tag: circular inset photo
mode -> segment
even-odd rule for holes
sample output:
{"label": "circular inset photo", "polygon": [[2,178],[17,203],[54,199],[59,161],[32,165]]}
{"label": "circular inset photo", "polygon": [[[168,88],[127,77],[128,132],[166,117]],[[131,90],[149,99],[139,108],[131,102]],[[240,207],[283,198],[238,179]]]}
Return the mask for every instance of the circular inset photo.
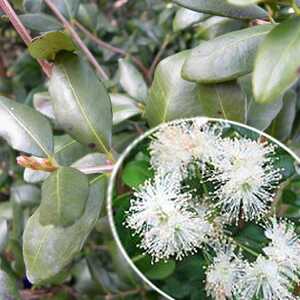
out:
{"label": "circular inset photo", "polygon": [[129,264],[146,283],[168,299],[196,300],[215,299],[271,300],[296,299],[299,294],[300,268],[300,239],[297,235],[300,231],[300,200],[296,193],[300,192],[298,169],[299,160],[295,154],[282,144],[269,136],[257,130],[235,122],[201,117],[170,122],[149,131],[128,147],[118,161],[110,180],[108,198],[108,213],[113,233],[117,243]]}

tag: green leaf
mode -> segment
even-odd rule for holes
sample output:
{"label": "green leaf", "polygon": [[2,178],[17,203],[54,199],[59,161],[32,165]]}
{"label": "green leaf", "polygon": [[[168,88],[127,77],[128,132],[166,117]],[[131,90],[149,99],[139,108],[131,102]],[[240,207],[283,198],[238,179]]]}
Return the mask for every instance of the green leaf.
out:
{"label": "green leaf", "polygon": [[23,7],[26,12],[33,13],[37,13],[41,11],[43,7],[43,0],[23,0]]}
{"label": "green leaf", "polygon": [[100,175],[90,182],[90,191],[84,214],[72,226],[66,227],[55,227],[51,225],[43,226],[39,223],[40,210],[39,209],[31,216],[26,225],[23,240],[23,250],[27,273],[28,278],[31,282],[36,284],[44,281],[52,277],[68,266],[73,259],[81,250],[89,234],[93,228],[96,222],[105,199],[106,183],[106,175]]}
{"label": "green leaf", "polygon": [[112,103],[113,119],[113,124],[115,125],[120,123],[128,119],[141,113],[141,108],[139,108],[138,103],[133,99],[124,94],[110,94],[110,98]]}
{"label": "green leaf", "polygon": [[45,180],[50,174],[49,172],[39,171],[27,168],[24,171],[23,178],[25,182],[30,183],[37,183]]}
{"label": "green leaf", "polygon": [[264,1],[262,0],[226,0],[230,3],[236,5],[246,6],[251,4],[255,4]]}
{"label": "green leaf", "polygon": [[51,31],[62,30],[63,28],[62,24],[58,22],[55,18],[49,15],[42,13],[29,13],[27,14],[19,15],[19,17],[22,22],[28,29],[33,30],[37,32],[46,32]]}
{"label": "green leaf", "polygon": [[101,152],[110,153],[111,136],[112,126],[112,112],[110,100],[104,86],[97,77],[95,73],[88,64],[77,56],[73,54],[63,53],[57,57],[50,81],[49,91],[52,98],[56,118],[61,127],[75,139],[81,143]]}
{"label": "green leaf", "polygon": [[176,263],[172,260],[170,260],[166,262],[162,261],[159,262],[151,265],[151,268],[145,272],[145,275],[151,280],[163,280],[168,277],[174,272],[176,267]]}
{"label": "green leaf", "polygon": [[299,63],[297,63],[299,59],[300,43],[300,17],[296,17],[283,22],[275,27],[266,38],[258,50],[253,76],[253,85],[255,100],[260,103],[268,103],[274,101],[286,91],[299,77]]}
{"label": "green leaf", "polygon": [[40,203],[41,195],[40,189],[36,186],[35,185],[27,184],[21,183],[23,184],[16,184],[12,186],[11,191],[11,199],[18,205],[23,208],[33,207],[39,204]]}
{"label": "green leaf", "polygon": [[78,10],[77,21],[78,19],[80,23],[87,28],[93,31],[96,30],[98,21],[99,13],[98,7],[96,3],[81,3]]}
{"label": "green leaf", "polygon": [[11,202],[7,201],[5,202],[0,202],[0,217],[3,218],[8,219],[8,220],[12,219],[12,207]]}
{"label": "green leaf", "polygon": [[28,48],[29,51],[32,56],[37,59],[41,59],[54,60],[58,52],[63,51],[63,50],[72,52],[77,49],[70,36],[65,33],[60,31],[54,32],[49,32],[34,39],[30,44]]}
{"label": "green leaf", "polygon": [[239,79],[239,83],[247,97],[246,121],[247,124],[258,129],[263,131],[268,128],[268,127],[276,116],[277,116],[281,109],[283,104],[281,96],[275,101],[271,103],[266,103],[262,104],[255,102],[252,90],[252,75],[250,74],[245,76],[244,76]]}
{"label": "green leaf", "polygon": [[77,169],[86,174],[101,173],[100,170],[101,166],[103,169],[103,173],[107,164],[107,159],[105,155],[100,153],[90,153],[83,157],[78,160],[72,164],[72,167]]}
{"label": "green leaf", "polygon": [[283,107],[276,118],[273,122],[271,128],[271,132],[272,136],[273,136],[279,140],[285,141],[290,135],[292,131],[293,125],[296,115],[296,108],[297,94],[292,90],[288,90],[283,97]]}
{"label": "green leaf", "polygon": [[182,73],[184,79],[204,83],[215,83],[227,81],[237,78],[252,71],[256,52],[259,45],[263,40],[267,34],[273,27],[272,25],[262,25],[260,26],[256,26],[226,34],[209,41],[201,42],[199,46],[192,50],[190,55],[187,58],[183,66]]}
{"label": "green leaf", "polygon": [[135,132],[124,131],[124,132],[117,133],[113,135],[112,139],[113,149],[120,153],[139,135]]}
{"label": "green leaf", "polygon": [[140,101],[145,101],[147,94],[148,88],[143,78],[143,77],[137,69],[129,62],[124,59],[119,59],[120,82],[120,83],[122,87],[129,95],[130,96]]}
{"label": "green leaf", "polygon": [[2,125],[0,128],[0,136],[4,138],[14,149],[41,157],[50,157],[53,150],[53,143],[52,130],[48,120],[39,113],[26,105],[18,103],[5,97],[0,96],[0,112]]}
{"label": "green leaf", "polygon": [[203,21],[210,17],[210,15],[193,11],[185,8],[180,8],[176,13],[173,23],[173,30],[176,32],[183,30],[187,28],[192,27],[191,26]]}
{"label": "green leaf", "polygon": [[267,12],[258,6],[257,5],[239,6],[234,5],[227,2],[227,0],[172,0],[176,3],[189,9],[205,13],[240,19],[263,19],[268,17]]}
{"label": "green leaf", "polygon": [[2,218],[0,218],[0,254],[2,254],[7,244],[9,232],[8,223],[6,219]]}
{"label": "green leaf", "polygon": [[35,93],[33,97],[33,104],[34,108],[42,114],[50,119],[55,120],[55,118],[53,110],[53,106],[51,102],[51,98],[48,92],[38,92],[40,93]]}
{"label": "green leaf", "polygon": [[[91,151],[83,145],[82,145],[68,135],[64,135],[56,136],[54,138],[54,157],[58,164],[62,166],[70,166],[74,162]],[[24,172],[24,180],[29,183],[37,183],[45,180],[50,174],[49,172],[39,171],[34,170],[26,168]]]}
{"label": "green leaf", "polygon": [[203,114],[209,117],[220,118],[236,121],[243,123],[245,122],[246,107],[246,97],[237,83],[235,81],[229,82],[211,85],[200,85],[199,92],[199,98],[201,103]]}
{"label": "green leaf", "polygon": [[88,185],[88,177],[74,168],[66,167],[62,167],[50,175],[44,182],[42,186],[42,198],[40,208],[39,220],[41,225],[69,226],[73,224],[81,217],[84,212],[89,190]]}
{"label": "green leaf", "polygon": [[210,40],[215,38],[221,35],[247,27],[247,22],[244,20],[240,20],[224,17],[217,16],[213,16],[202,22],[197,25],[197,35],[202,39],[206,40]]}
{"label": "green leaf", "polygon": [[66,17],[70,19],[72,19],[77,15],[78,7],[79,9],[80,0],[51,0],[58,10]]}
{"label": "green leaf", "polygon": [[181,74],[181,69],[184,62],[190,51],[184,51],[168,57],[160,62],[157,67],[154,76],[154,80],[150,89],[145,111],[147,120],[152,127],[164,122],[170,121],[179,118],[190,117],[202,115],[202,109],[200,104],[198,95],[199,93],[199,86],[195,84],[182,79]]}
{"label": "green leaf", "polygon": [[55,136],[54,139],[54,156],[58,163],[63,166],[68,166],[83,156],[89,153],[91,151],[86,146],[82,145],[68,135],[66,133],[65,135]]}
{"label": "green leaf", "polygon": [[16,281],[12,278],[6,273],[4,271],[0,270],[0,299],[7,300],[20,300],[20,297],[19,292],[17,288]]}
{"label": "green leaf", "polygon": [[151,178],[153,174],[153,172],[150,168],[150,166],[148,162],[143,160],[139,160],[135,161],[132,161],[127,164],[124,169],[122,175],[122,179],[124,183],[130,187],[137,187],[141,184],[147,179]]}

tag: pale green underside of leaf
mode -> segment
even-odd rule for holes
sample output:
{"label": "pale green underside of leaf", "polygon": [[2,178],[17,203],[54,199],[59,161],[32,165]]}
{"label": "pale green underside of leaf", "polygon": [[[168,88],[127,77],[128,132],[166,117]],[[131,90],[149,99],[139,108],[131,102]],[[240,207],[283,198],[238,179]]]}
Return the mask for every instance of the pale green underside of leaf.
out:
{"label": "pale green underside of leaf", "polygon": [[0,96],[0,108],[1,122],[6,125],[0,127],[0,136],[4,138],[14,149],[41,157],[50,157],[53,150],[53,141],[52,130],[48,120],[39,113],[26,105],[18,103],[17,102],[4,97]]}

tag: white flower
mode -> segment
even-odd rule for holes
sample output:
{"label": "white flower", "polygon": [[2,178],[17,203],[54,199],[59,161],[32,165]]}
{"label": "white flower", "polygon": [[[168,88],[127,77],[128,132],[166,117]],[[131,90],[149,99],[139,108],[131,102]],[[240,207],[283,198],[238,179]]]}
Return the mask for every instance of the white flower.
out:
{"label": "white flower", "polygon": [[155,177],[153,181],[148,181],[143,185],[134,193],[135,199],[131,199],[131,204],[126,222],[127,226],[135,231],[142,238],[140,247],[153,257],[154,261],[162,259],[167,259],[174,256],[177,259],[181,259],[185,255],[196,252],[206,239],[211,229],[211,225],[206,220],[205,213],[205,209],[196,209],[190,204],[191,194],[182,191],[177,176],[173,174],[166,174],[164,175],[159,173]]}
{"label": "white flower", "polygon": [[181,173],[183,177],[187,174],[187,168],[190,162],[194,160],[198,160],[198,162],[204,163],[211,160],[211,158],[217,149],[216,144],[220,138],[221,131],[221,127],[216,125],[212,126],[201,120],[195,120],[192,122],[182,122],[161,127],[154,135],[154,138],[149,147],[151,156],[151,163],[154,169],[162,171],[166,173],[171,172]]}
{"label": "white flower", "polygon": [[269,156],[274,150],[274,146],[263,144],[259,144],[258,142],[246,139],[235,139],[231,140],[226,138],[219,144],[223,147],[224,154],[218,157],[216,165],[217,167],[215,174],[210,180],[214,182],[216,186],[215,192],[213,194],[216,201],[217,199],[217,207],[221,207],[223,213],[227,215],[229,221],[238,220],[240,216],[248,220],[258,219],[269,210],[269,205],[274,196],[274,191],[278,184],[281,177],[280,170],[274,168],[271,160]]}
{"label": "white flower", "polygon": [[272,260],[264,258],[263,256],[259,256],[256,261],[252,264],[248,265],[245,269],[245,274],[242,278],[238,283],[238,291],[239,299],[248,300],[254,299],[275,300],[293,300],[297,298],[289,291],[292,286],[289,279],[281,273],[280,269],[277,263]]}
{"label": "white flower", "polygon": [[297,280],[296,272],[300,270],[300,241],[294,229],[294,225],[283,220],[278,222],[275,218],[271,218],[271,226],[268,227],[265,232],[266,237],[271,240],[269,245],[263,249],[264,253],[271,259],[278,263],[282,270],[290,279]]}
{"label": "white flower", "polygon": [[270,157],[274,152],[275,146],[266,142],[260,142],[246,138],[224,138],[218,145],[220,156],[219,154],[218,160],[215,161],[215,165],[223,172],[230,172],[239,171],[239,169],[251,168],[257,166],[267,166],[270,162]]}
{"label": "white flower", "polygon": [[234,253],[234,249],[230,246],[224,248],[219,250],[216,256],[213,261],[213,264],[208,267],[206,274],[206,286],[207,294],[214,299],[219,300],[233,299],[233,297],[236,287],[237,282],[240,280],[244,273],[245,264],[241,258]]}

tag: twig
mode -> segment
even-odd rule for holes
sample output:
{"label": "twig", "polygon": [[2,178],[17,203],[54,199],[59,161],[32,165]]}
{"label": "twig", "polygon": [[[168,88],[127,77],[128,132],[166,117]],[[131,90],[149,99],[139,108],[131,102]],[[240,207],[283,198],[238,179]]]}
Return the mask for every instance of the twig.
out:
{"label": "twig", "polygon": [[136,289],[127,291],[121,292],[118,294],[110,294],[105,296],[105,300],[124,299],[122,298],[132,295],[138,294],[143,292],[143,289],[141,288]]}
{"label": "twig", "polygon": [[71,35],[80,48],[84,53],[87,57],[90,62],[95,68],[98,73],[104,80],[108,80],[109,78],[105,71],[104,70],[99,64],[93,55],[88,48],[83,42],[77,33],[72,26],[68,21],[61,13],[57,8],[52,2],[51,0],[44,0],[47,5],[58,19],[62,22],[65,28]]}
{"label": "twig", "polygon": [[105,42],[95,35],[88,30],[80,23],[76,20],[74,20],[74,25],[81,31],[91,40],[100,47],[111,51],[112,52],[120,54],[123,56],[130,56],[131,60],[138,66],[146,78],[148,75],[148,70],[144,65],[141,60],[140,61],[137,57],[133,56],[122,49],[111,45],[109,43]]}
{"label": "twig", "polygon": [[154,58],[154,59],[149,70],[148,75],[147,75],[149,80],[151,80],[153,77],[154,72],[156,67],[160,60],[163,54],[173,37],[172,35],[168,34],[167,34],[165,38],[161,47],[158,52]]}
{"label": "twig", "polygon": [[[32,39],[29,33],[24,26],[12,7],[8,1],[9,0],[0,0],[0,7],[3,11],[8,17],[13,26],[24,42],[27,46],[31,43]],[[50,77],[51,73],[52,65],[47,62],[42,60],[38,60],[38,61],[47,77]]]}

